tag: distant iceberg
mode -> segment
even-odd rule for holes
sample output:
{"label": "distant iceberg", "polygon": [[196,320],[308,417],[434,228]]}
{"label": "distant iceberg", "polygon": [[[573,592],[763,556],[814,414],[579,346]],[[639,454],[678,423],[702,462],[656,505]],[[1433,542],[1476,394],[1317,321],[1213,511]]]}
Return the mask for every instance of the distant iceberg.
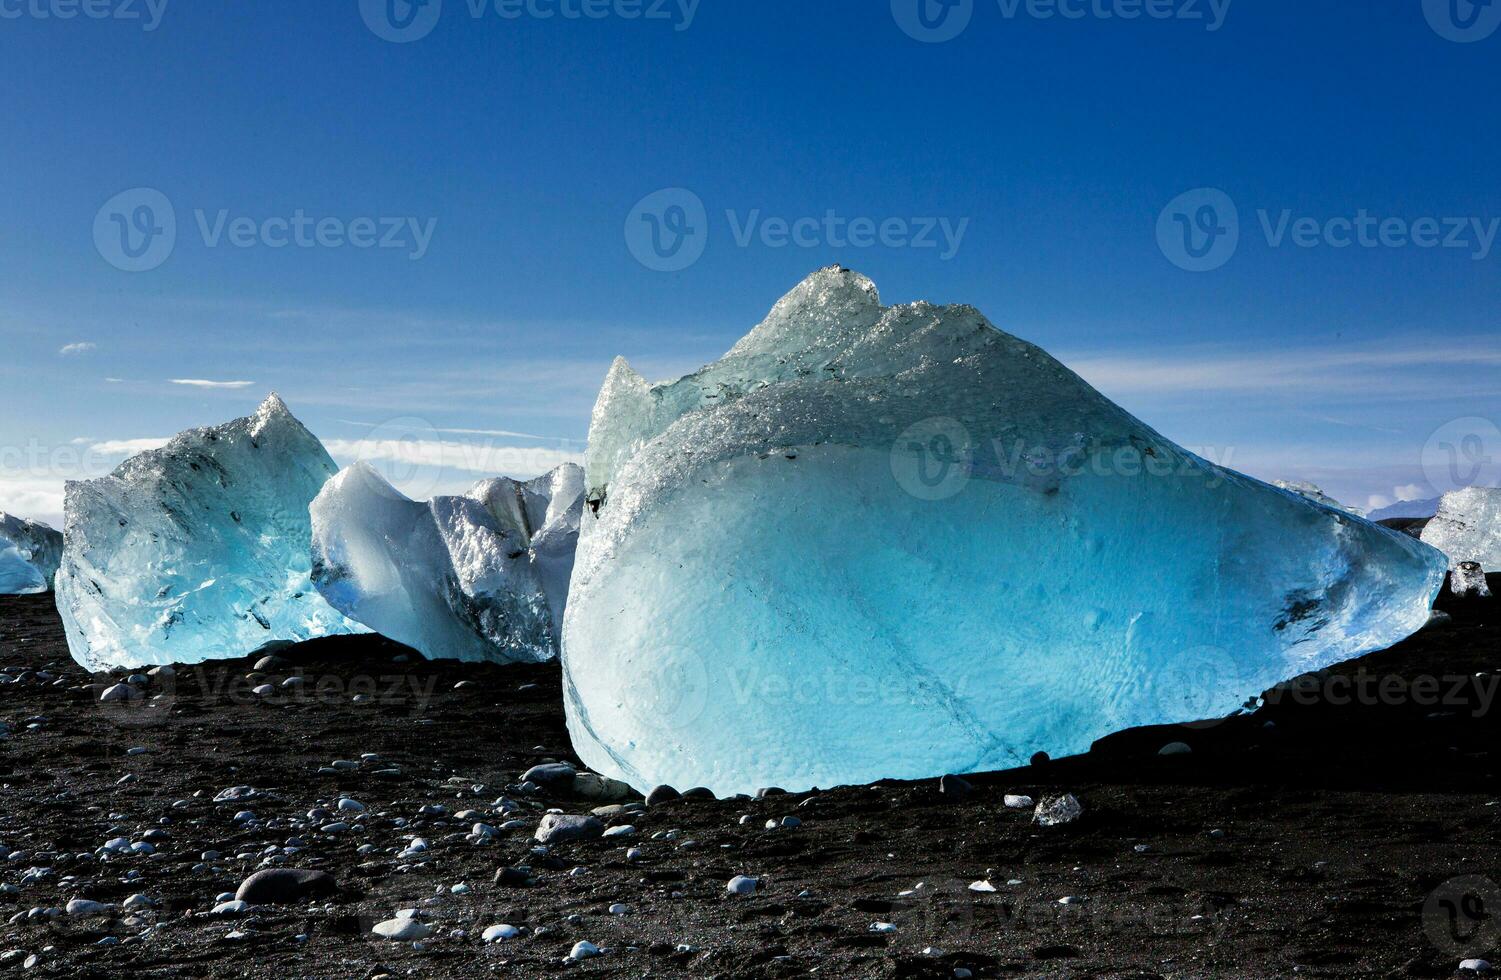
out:
{"label": "distant iceberg", "polygon": [[53,581],[61,558],[63,535],[47,525],[0,512],[0,595],[28,594],[43,593],[53,588]]}
{"label": "distant iceberg", "polygon": [[311,506],[313,533],[313,583],[331,605],[351,618],[434,659],[536,663],[556,656],[583,503],[583,470],[569,463],[526,484],[505,478],[483,481],[462,497],[438,497],[423,504],[404,497],[367,464],[357,463],[332,479]]}
{"label": "distant iceberg", "polygon": [[90,670],[240,657],[276,641],[298,641],[331,634],[365,631],[328,606],[311,584],[309,504],[336,469],[324,446],[297,421],[274,393],[251,416],[217,426],[184,431],[164,447],[132,457],[105,478],[67,484],[65,496],[65,548],[56,580],[57,601],[73,658]]}
{"label": "distant iceberg", "polygon": [[1470,487],[1443,495],[1436,515],[1424,529],[1421,536],[1423,542],[1441,550],[1450,558],[1451,566],[1457,568],[1461,562],[1476,562],[1487,572],[1501,572],[1501,488]]}
{"label": "distant iceberg", "polygon": [[563,631],[564,695],[573,747],[591,769],[635,785],[706,786],[724,795],[773,784],[789,789],[1010,767],[1043,750],[1056,756],[1086,750],[1094,739],[1129,726],[1223,716],[1281,680],[1389,645],[1423,626],[1446,573],[1444,556],[1414,539],[1203,461],[1136,420],[1039,348],[999,331],[971,306],[883,306],[870,280],[843,269],[824,269],[801,284],[721,360],[676,382],[652,385],[617,360],[595,406],[586,463],[587,503]]}

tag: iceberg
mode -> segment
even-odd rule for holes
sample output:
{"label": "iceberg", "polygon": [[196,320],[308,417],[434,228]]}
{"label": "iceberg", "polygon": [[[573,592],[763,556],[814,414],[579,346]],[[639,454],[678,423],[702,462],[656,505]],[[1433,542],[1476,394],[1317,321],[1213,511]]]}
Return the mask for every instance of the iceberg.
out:
{"label": "iceberg", "polygon": [[313,583],[326,600],[343,614],[434,659],[509,662],[541,662],[556,656],[583,504],[583,469],[570,463],[526,484],[505,478],[480,482],[465,496],[443,496],[422,504],[406,498],[367,464],[357,463],[332,479],[311,505]]}
{"label": "iceberg", "polygon": [[1476,562],[1487,572],[1501,572],[1501,488],[1469,487],[1443,495],[1440,501],[1437,514],[1422,531],[1421,541],[1447,554],[1454,569],[1462,562]]}
{"label": "iceberg", "polygon": [[73,658],[91,671],[244,656],[270,644],[365,630],[331,608],[311,586],[309,504],[337,469],[325,449],[273,392],[251,417],[182,433],[164,447],[131,457],[106,478],[68,483],[65,492],[65,544],[56,582],[57,603]]}
{"label": "iceberg", "polygon": [[1079,753],[1104,734],[1132,726],[1223,717],[1283,679],[1387,646],[1424,626],[1447,571],[1444,556],[1411,538],[1199,459],[1135,419],[1038,347],[1001,332],[970,306],[883,306],[872,281],[833,267],[804,280],[719,361],[677,381],[651,385],[617,359],[594,408],[585,468],[588,492],[563,634],[564,704],[575,751],[591,769],[643,789],[659,784],[707,787],[722,795],[773,785],[789,789],[994,769],[1025,763],[1035,752]]}
{"label": "iceberg", "polygon": [[46,524],[23,519],[0,511],[0,595],[29,594],[43,593],[52,589],[63,546],[63,535]]}
{"label": "iceberg", "polygon": [[1276,480],[1272,485],[1304,497],[1317,503],[1358,516],[1364,516],[1360,509],[1348,506],[1329,496],[1319,487],[1308,482]]}

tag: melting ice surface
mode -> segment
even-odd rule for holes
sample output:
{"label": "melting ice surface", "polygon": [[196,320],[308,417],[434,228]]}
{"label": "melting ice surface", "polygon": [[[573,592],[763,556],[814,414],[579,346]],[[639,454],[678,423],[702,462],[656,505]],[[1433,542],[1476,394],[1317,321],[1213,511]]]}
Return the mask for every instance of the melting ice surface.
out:
{"label": "melting ice surface", "polygon": [[1470,487],[1442,496],[1437,514],[1424,529],[1421,536],[1422,541],[1446,553],[1454,567],[1465,561],[1477,562],[1487,572],[1501,572],[1501,488]]}
{"label": "melting ice surface", "polygon": [[61,556],[63,539],[61,533],[45,524],[26,520],[0,511],[0,594],[30,594],[46,592],[51,589]]}
{"label": "melting ice surface", "polygon": [[439,497],[422,504],[402,495],[369,466],[359,462],[332,479],[313,503],[313,583],[334,608],[431,658],[505,662],[549,660],[556,655],[583,503],[583,470],[569,463],[527,484],[503,478],[481,482],[463,497]]}
{"label": "melting ice surface", "polygon": [[1116,406],[1039,348],[999,331],[972,307],[883,306],[869,279],[830,268],[805,280],[721,360],[677,382],[650,385],[617,359],[595,406],[586,465],[588,496],[564,629],[565,700],[573,746],[589,767],[642,788],[661,783],[739,793],[772,784],[789,789],[1016,766],[1040,749],[1056,755],[1084,751],[1095,738],[1129,726],[1224,716],[1280,680],[1391,644],[1424,625],[1447,568],[1442,555],[1413,539],[1209,463],[1181,449]]}
{"label": "melting ice surface", "polygon": [[67,484],[65,496],[66,544],[55,586],[72,657],[89,670],[245,656],[275,641],[297,641],[333,633],[365,631],[332,609],[311,586],[309,503],[337,469],[325,449],[272,393],[253,416],[180,434],[164,447],[132,457],[105,478]]}
{"label": "melting ice surface", "polygon": [[1358,516],[1364,516],[1361,510],[1344,504],[1326,494],[1321,488],[1313,484],[1305,482],[1295,482],[1276,480],[1272,485],[1284,490],[1290,491],[1320,504]]}

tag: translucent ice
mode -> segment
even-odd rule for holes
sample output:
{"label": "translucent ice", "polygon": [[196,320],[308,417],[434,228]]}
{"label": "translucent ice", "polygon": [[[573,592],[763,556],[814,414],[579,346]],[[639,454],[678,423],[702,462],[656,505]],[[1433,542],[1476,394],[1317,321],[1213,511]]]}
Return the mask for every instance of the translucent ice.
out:
{"label": "translucent ice", "polygon": [[89,669],[198,661],[243,656],[275,641],[296,641],[333,633],[364,631],[329,607],[310,584],[308,504],[337,469],[325,449],[273,393],[251,417],[182,433],[164,447],[134,456],[105,478],[68,484],[65,496],[66,543],[57,581],[57,600],[73,658]]}
{"label": "translucent ice", "polygon": [[29,594],[45,592],[51,589],[62,551],[63,535],[47,525],[27,520],[0,512],[0,594]]}
{"label": "translucent ice", "polygon": [[313,503],[313,582],[331,605],[358,621],[433,658],[504,662],[548,660],[555,656],[582,509],[583,471],[571,463],[526,484],[503,478],[481,482],[464,497],[438,497],[424,504],[404,497],[370,467],[361,462],[333,478]]}
{"label": "translucent ice", "polygon": [[590,768],[639,787],[704,785],[720,794],[972,771],[1025,763],[1038,750],[1061,756],[1121,727],[1225,715],[1282,679],[1391,644],[1424,625],[1447,568],[1443,556],[1415,540],[1211,464],[1181,449],[1110,402],[1042,350],[997,330],[973,307],[883,306],[870,280],[831,268],[806,279],[721,360],[679,381],[651,386],[617,360],[596,403],[586,467],[588,499],[564,629],[565,702],[574,748]]}
{"label": "translucent ice", "polygon": [[1277,480],[1272,482],[1274,486],[1292,492],[1326,506],[1358,516],[1363,516],[1362,510],[1348,506],[1329,496],[1319,487],[1310,483]]}
{"label": "translucent ice", "polygon": [[1424,529],[1421,536],[1422,541],[1442,551],[1449,556],[1452,567],[1466,561],[1478,562],[1486,572],[1501,572],[1501,488],[1470,487],[1443,495],[1437,514]]}

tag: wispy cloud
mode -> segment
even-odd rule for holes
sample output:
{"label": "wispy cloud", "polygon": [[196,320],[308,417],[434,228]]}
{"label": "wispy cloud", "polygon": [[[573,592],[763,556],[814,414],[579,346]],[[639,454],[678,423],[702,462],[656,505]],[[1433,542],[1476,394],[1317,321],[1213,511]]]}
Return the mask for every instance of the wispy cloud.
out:
{"label": "wispy cloud", "polygon": [[63,345],[58,352],[60,356],[74,356],[79,355],[93,351],[97,349],[97,345],[92,342],[74,342]]}
{"label": "wispy cloud", "polygon": [[566,462],[583,463],[582,453],[566,449],[493,445],[440,440],[372,439],[368,440],[329,440],[324,444],[332,456],[342,463],[358,461],[398,463],[407,466],[421,466],[494,476],[530,477],[542,474]]}
{"label": "wispy cloud", "polygon": [[1338,347],[1287,348],[1269,353],[1255,353],[1219,348],[1166,350],[1146,356],[1136,352],[1121,355],[1095,354],[1061,357],[1070,368],[1107,393],[1141,393],[1159,394],[1236,391],[1261,393],[1294,390],[1329,393],[1344,392],[1371,393],[1372,380],[1381,379],[1386,383],[1383,394],[1419,395],[1432,391],[1431,374],[1436,371],[1501,366],[1501,345],[1493,338],[1452,338],[1443,345],[1414,345],[1382,348]]}
{"label": "wispy cloud", "polygon": [[89,448],[92,452],[107,456],[114,455],[130,455],[159,448],[166,445],[171,439],[164,438],[143,438],[123,440],[109,440],[92,443]]}
{"label": "wispy cloud", "polygon": [[251,381],[223,381],[196,379],[170,379],[170,384],[207,389],[241,389],[253,386],[257,382]]}

